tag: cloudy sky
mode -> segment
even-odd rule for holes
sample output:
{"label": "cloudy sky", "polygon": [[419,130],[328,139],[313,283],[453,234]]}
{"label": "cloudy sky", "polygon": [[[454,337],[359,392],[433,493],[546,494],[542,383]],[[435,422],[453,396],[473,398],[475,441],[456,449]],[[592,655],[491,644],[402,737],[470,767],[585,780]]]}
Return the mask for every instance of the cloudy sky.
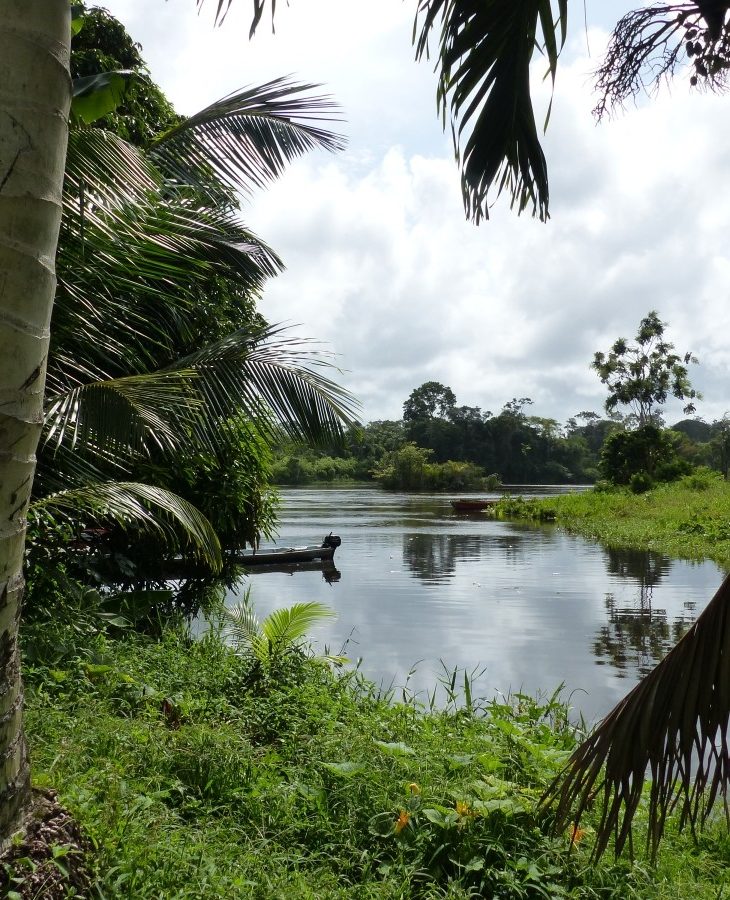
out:
{"label": "cloudy sky", "polygon": [[[141,45],[152,74],[181,113],[191,113],[235,89],[290,73],[301,81],[322,83],[343,108],[348,149],[339,156],[313,155],[292,166],[280,181],[245,209],[246,222],[281,254],[288,270],[267,289],[260,308],[269,321],[291,323],[299,335],[320,339],[336,356],[340,379],[362,402],[362,419],[399,418],[409,391],[426,380],[439,380],[453,388],[458,402],[497,412],[512,397],[532,397],[534,413],[563,421],[582,409],[600,410],[606,393],[589,365],[595,350],[607,350],[617,336],[633,337],[640,319],[653,307],[669,325],[667,335],[680,351],[693,350],[701,362],[690,373],[705,397],[697,412],[709,421],[729,411],[730,329],[728,231],[730,220],[730,99],[689,92],[682,77],[660,95],[597,126],[590,113],[595,102],[590,74],[598,63],[608,28],[632,5],[621,0],[587,0],[587,31],[581,4],[574,3],[569,43],[562,60],[545,147],[551,178],[551,222],[543,224],[512,212],[504,199],[495,204],[490,221],[476,227],[464,221],[457,168],[435,112],[435,77],[429,64],[414,64],[411,37],[414,0],[293,0],[278,7],[275,36],[266,22],[249,43],[250,0],[237,0],[222,28],[212,28],[213,0],[197,15],[194,0],[106,0],[105,4]],[[544,114],[548,94],[537,70],[533,89]],[[669,422],[682,416],[678,404],[667,411]]]}

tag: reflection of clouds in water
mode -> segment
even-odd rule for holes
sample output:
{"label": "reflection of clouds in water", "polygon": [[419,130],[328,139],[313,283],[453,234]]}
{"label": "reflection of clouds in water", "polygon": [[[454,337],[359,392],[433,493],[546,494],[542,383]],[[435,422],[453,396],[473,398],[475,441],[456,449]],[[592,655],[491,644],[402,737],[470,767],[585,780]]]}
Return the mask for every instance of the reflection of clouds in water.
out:
{"label": "reflection of clouds in water", "polygon": [[[341,534],[343,542],[335,557],[342,576],[338,584],[327,585],[318,573],[251,577],[253,601],[261,614],[297,601],[318,600],[336,608],[340,618],[317,628],[312,637],[336,651],[350,637],[347,653],[353,660],[363,656],[363,672],[378,682],[404,684],[414,662],[423,660],[410,685],[423,692],[433,688],[443,660],[447,668],[487,666],[478,688],[485,695],[521,689],[550,691],[563,681],[569,690],[584,689],[588,694],[575,694],[574,703],[589,719],[606,712],[624,693],[640,672],[707,603],[722,578],[712,563],[694,564],[635,554],[624,557],[552,528],[537,528],[492,520],[459,520],[450,514],[447,497],[389,495],[373,489],[285,491],[280,543],[309,544],[325,529]],[[641,619],[642,597],[646,608],[651,602],[652,620]],[[646,638],[641,631],[642,623],[650,625]],[[607,609],[606,596],[610,592],[613,606]]]}

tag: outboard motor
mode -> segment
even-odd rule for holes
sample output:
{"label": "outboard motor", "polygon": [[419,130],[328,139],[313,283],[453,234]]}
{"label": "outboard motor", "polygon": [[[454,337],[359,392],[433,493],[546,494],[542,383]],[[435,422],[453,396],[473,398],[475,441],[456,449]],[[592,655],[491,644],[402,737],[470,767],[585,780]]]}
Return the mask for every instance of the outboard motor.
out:
{"label": "outboard motor", "polygon": [[341,545],[341,540],[340,536],[334,535],[331,531],[323,540],[322,547],[331,547],[335,549]]}

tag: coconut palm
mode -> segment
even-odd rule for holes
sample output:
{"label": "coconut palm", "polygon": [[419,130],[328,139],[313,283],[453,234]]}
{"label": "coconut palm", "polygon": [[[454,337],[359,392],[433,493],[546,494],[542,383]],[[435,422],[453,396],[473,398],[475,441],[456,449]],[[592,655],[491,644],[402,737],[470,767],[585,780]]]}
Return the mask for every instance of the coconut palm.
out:
{"label": "coconut palm", "polygon": [[[235,421],[235,451],[254,457],[276,426],[301,440],[330,442],[339,438],[352,406],[347,394],[322,374],[323,361],[304,343],[264,326],[253,305],[267,278],[281,270],[279,257],[239,221],[239,200],[234,191],[263,185],[281,173],[287,161],[312,148],[341,149],[343,140],[319,124],[333,116],[333,103],[286,78],[236,92],[154,138],[144,152],[112,133],[83,127],[71,130],[67,160],[54,331],[48,370],[45,438],[35,485],[36,497],[54,491],[54,507],[67,506],[68,487],[88,493],[91,482],[139,468],[140,459],[156,455],[164,469],[173,458],[206,450],[224,460]],[[237,521],[237,535],[256,542],[260,521]],[[97,40],[111,17],[95,13]],[[102,497],[109,498],[110,483],[105,480]]]}
{"label": "coconut palm", "polygon": [[17,642],[22,586],[22,565],[26,517],[35,466],[35,452],[43,422],[43,390],[54,289],[54,263],[62,205],[62,186],[67,137],[67,120],[71,99],[71,85],[68,70],[71,13],[70,4],[46,0],[12,0],[4,4],[0,21],[0,76],[3,86],[0,116],[0,517],[0,724],[0,756],[3,760],[0,784],[0,842],[6,840],[21,821],[30,799],[28,759],[22,729],[23,696]]}
{"label": "coconut palm", "polygon": [[290,607],[275,610],[262,621],[258,619],[253,608],[248,589],[242,601],[233,607],[223,609],[224,635],[237,652],[252,654],[264,668],[268,668],[288,654],[300,648],[311,628],[329,618],[336,618],[336,613],[324,604],[314,601],[294,604]]}

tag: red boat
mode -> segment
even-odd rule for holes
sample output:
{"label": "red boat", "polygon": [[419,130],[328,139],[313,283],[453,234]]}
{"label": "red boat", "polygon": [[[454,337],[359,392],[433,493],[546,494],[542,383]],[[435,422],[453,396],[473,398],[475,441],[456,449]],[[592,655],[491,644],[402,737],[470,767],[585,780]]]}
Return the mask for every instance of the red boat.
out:
{"label": "red boat", "polygon": [[462,498],[464,499],[455,499],[450,501],[452,508],[457,512],[478,512],[493,508],[499,500],[495,499]]}

